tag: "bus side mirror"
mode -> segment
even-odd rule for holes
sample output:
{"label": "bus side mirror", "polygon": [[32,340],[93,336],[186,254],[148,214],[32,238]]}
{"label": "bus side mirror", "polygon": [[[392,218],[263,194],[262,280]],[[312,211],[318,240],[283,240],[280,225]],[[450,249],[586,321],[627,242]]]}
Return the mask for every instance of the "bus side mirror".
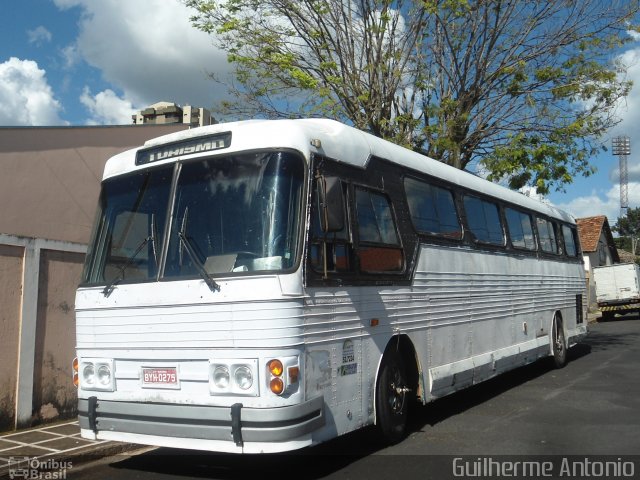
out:
{"label": "bus side mirror", "polygon": [[344,227],[344,197],[340,179],[337,177],[332,177],[318,176],[318,189],[320,204],[320,221],[323,232],[327,233],[343,231]]}

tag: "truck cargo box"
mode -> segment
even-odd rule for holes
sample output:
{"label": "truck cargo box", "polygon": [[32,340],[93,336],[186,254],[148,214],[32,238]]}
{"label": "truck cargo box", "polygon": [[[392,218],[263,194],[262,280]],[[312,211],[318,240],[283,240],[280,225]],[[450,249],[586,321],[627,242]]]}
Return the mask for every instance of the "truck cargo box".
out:
{"label": "truck cargo box", "polygon": [[621,313],[625,311],[640,309],[640,266],[633,263],[626,263],[595,267],[593,269],[593,276],[595,284],[596,294],[596,300],[600,309],[603,313],[603,317],[610,317],[617,312]]}

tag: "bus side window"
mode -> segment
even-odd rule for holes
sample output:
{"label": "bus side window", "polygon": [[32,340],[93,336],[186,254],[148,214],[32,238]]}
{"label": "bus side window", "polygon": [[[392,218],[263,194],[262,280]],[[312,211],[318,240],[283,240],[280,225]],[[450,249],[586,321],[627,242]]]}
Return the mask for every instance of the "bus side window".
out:
{"label": "bus side window", "polygon": [[543,218],[538,217],[536,220],[538,231],[539,236],[540,244],[542,251],[549,253],[558,254],[559,252],[555,229],[553,223]]}
{"label": "bus side window", "polygon": [[356,202],[356,216],[359,242],[358,249],[358,255],[361,271],[369,273],[380,272],[399,272],[403,270],[404,266],[403,252],[400,243],[391,207],[388,199],[385,195],[360,188],[355,188]]}
{"label": "bus side window", "polygon": [[500,219],[498,207],[495,203],[490,202],[471,195],[464,195],[464,205],[468,226],[476,241],[478,242],[496,245],[504,245],[504,235]]}
{"label": "bus side window", "polygon": [[509,232],[509,237],[514,248],[530,250],[536,250],[536,245],[531,217],[530,215],[510,208],[505,208],[505,215]]}
{"label": "bus side window", "polygon": [[[348,231],[348,225],[345,204],[344,200],[340,206],[343,210],[342,215],[343,220],[341,229],[334,229],[329,232],[325,232],[323,228],[323,220],[322,215],[325,213],[323,207],[323,196],[319,190],[323,186],[316,181],[316,190],[314,200],[314,206],[311,221],[311,242],[309,250],[311,264],[313,269],[318,272],[342,272],[348,272],[353,270],[351,257],[352,247],[350,243]],[[334,187],[342,190],[344,196],[344,187],[339,180]]]}
{"label": "bus side window", "polygon": [[458,219],[453,194],[449,189],[440,187],[412,178],[407,177],[404,181],[405,192],[412,222],[415,228],[419,233],[459,240],[462,238],[462,228]]}
{"label": "bus side window", "polygon": [[578,253],[576,242],[576,233],[575,229],[570,227],[566,225],[562,225],[562,232],[564,239],[566,254],[570,257],[576,257]]}

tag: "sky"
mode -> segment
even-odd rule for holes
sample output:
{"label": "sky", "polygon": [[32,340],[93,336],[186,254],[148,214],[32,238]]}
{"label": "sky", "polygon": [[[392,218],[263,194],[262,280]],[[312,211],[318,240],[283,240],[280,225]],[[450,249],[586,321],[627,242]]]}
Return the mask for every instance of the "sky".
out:
{"label": "sky", "polygon": [[[133,113],[159,101],[209,108],[224,97],[225,89],[209,77],[209,72],[224,80],[230,71],[225,54],[214,47],[210,36],[193,28],[189,21],[190,11],[178,0],[0,0],[0,17],[4,26],[0,31],[0,126],[100,125],[129,124]],[[610,151],[591,159],[598,172],[589,178],[578,178],[562,192],[553,192],[544,199],[578,217],[606,215],[613,227],[620,213],[618,158],[611,154],[611,138],[620,134],[631,138],[631,154],[628,158],[629,184],[628,189],[629,207],[640,207],[640,37],[636,37],[620,55],[628,66],[627,78],[635,81],[635,87],[617,112],[622,121],[605,139]]]}

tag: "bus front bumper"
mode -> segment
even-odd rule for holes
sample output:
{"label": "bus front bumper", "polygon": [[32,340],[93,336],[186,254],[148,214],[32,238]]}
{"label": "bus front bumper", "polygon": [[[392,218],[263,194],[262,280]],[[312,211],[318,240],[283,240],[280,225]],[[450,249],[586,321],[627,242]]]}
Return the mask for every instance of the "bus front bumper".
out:
{"label": "bus front bumper", "polygon": [[95,397],[79,400],[79,424],[84,437],[91,433],[93,438],[118,439],[118,434],[122,434],[122,440],[136,438],[141,443],[160,443],[140,441],[138,437],[187,439],[230,443],[235,444],[236,448],[242,449],[245,443],[254,443],[286,442],[300,438],[311,433],[324,425],[325,421],[322,396],[300,404],[275,408],[245,408],[239,403],[226,407],[130,402],[100,400]]}

